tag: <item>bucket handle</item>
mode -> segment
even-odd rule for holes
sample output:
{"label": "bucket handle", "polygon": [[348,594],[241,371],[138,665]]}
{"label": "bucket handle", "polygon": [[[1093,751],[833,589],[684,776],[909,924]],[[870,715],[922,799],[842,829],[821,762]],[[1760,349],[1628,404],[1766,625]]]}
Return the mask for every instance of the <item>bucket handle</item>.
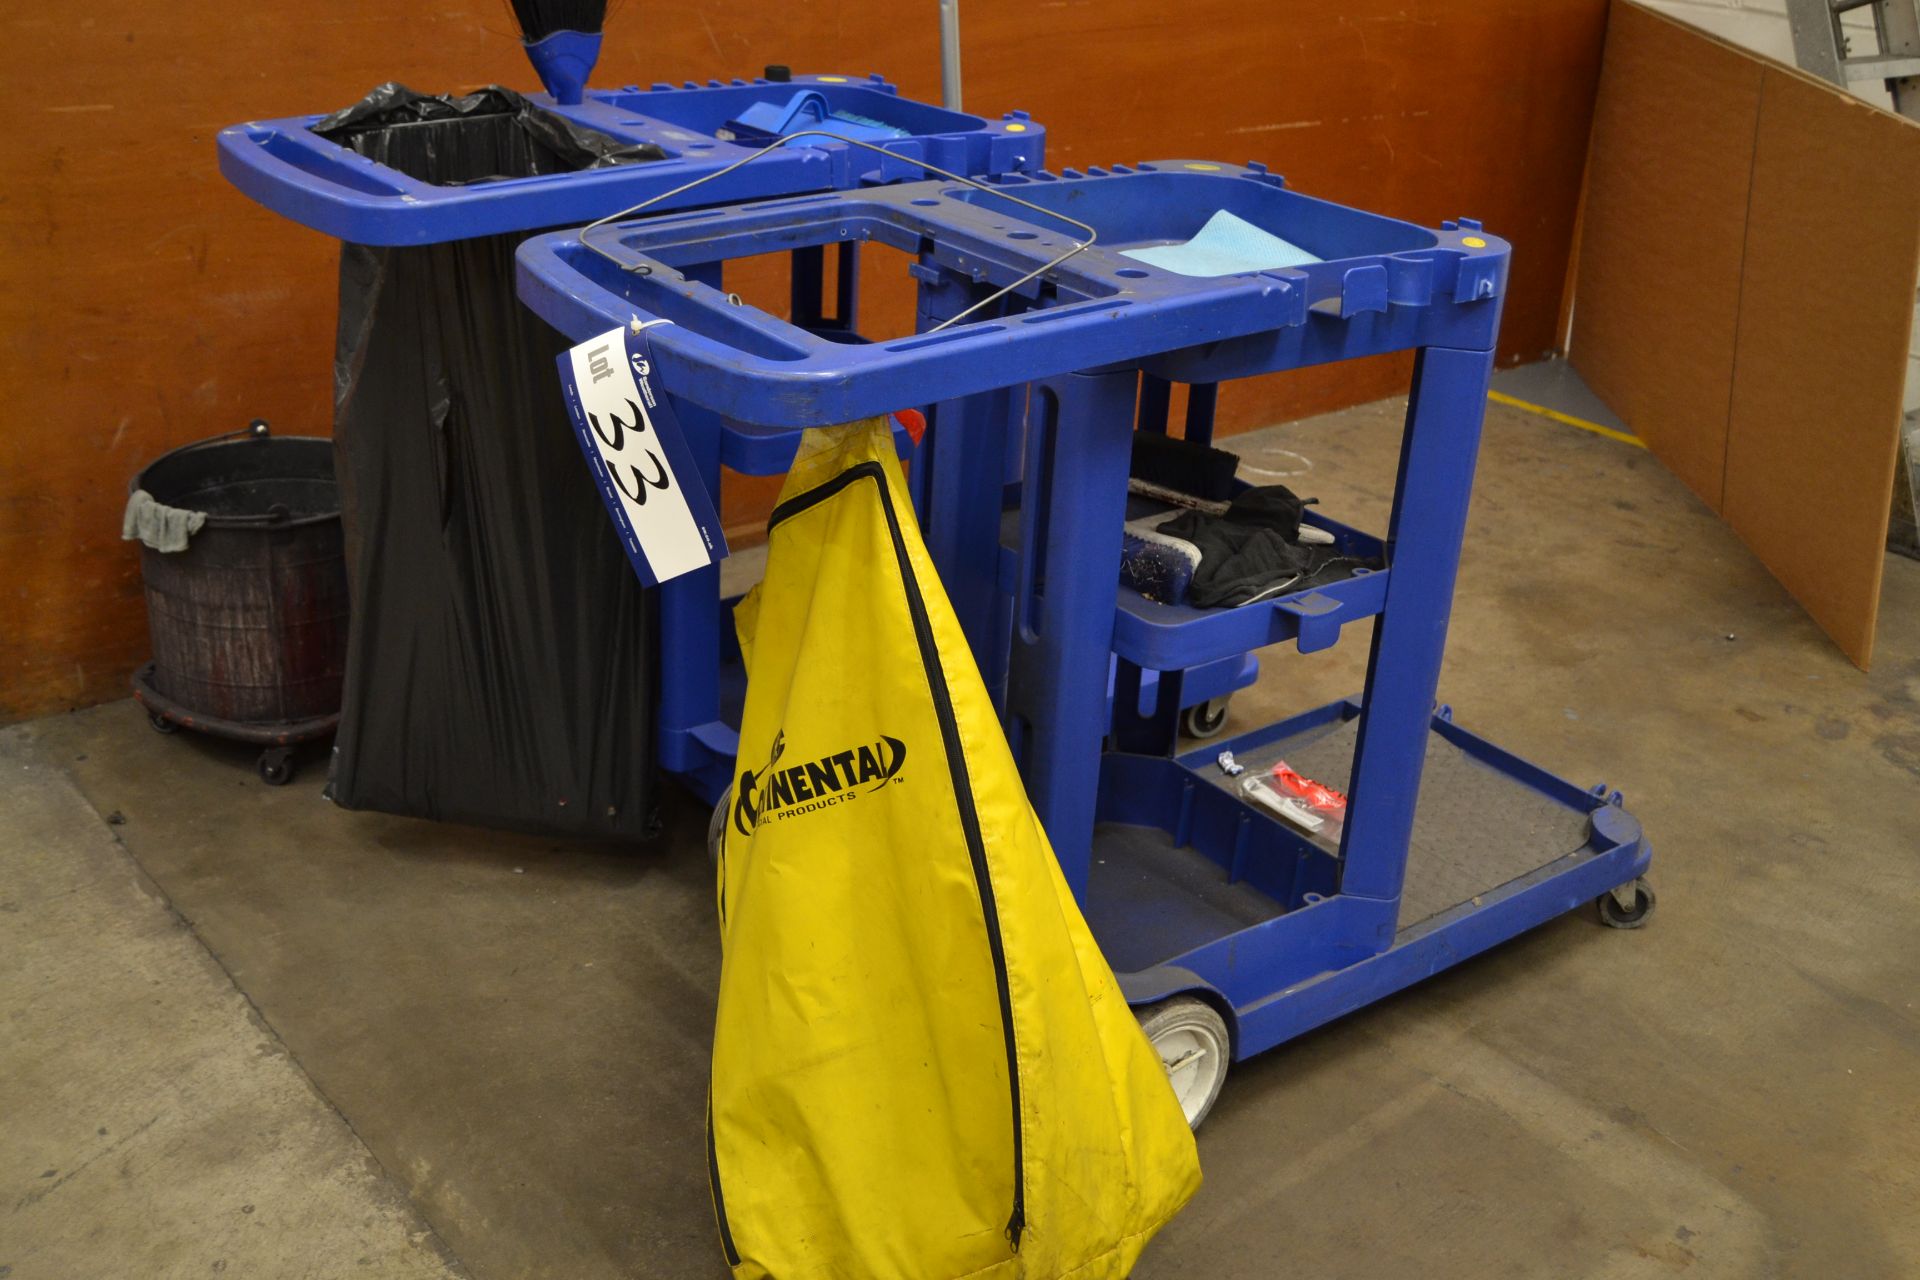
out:
{"label": "bucket handle", "polygon": [[228,440],[238,438],[266,439],[271,437],[271,428],[267,419],[255,418],[244,427],[211,437],[206,442]]}
{"label": "bucket handle", "polygon": [[[228,526],[239,524],[280,524],[290,519],[292,515],[291,509],[280,503],[275,503],[266,512],[257,514],[221,516],[221,524]],[[271,438],[271,428],[267,419],[255,417],[245,427],[226,433],[214,439],[231,439],[235,438],[266,439]]]}

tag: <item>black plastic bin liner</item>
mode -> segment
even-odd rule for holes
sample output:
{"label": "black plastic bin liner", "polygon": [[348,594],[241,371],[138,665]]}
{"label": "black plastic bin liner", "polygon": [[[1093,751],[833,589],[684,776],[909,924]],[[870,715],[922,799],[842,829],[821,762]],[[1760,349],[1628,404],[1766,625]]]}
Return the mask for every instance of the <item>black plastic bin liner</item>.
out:
{"label": "black plastic bin liner", "polygon": [[627,143],[538,107],[511,89],[493,85],[459,97],[424,95],[392,82],[379,87],[361,101],[314,124],[312,132],[422,182],[448,186],[579,171],[667,157],[655,143]]}
{"label": "black plastic bin liner", "polygon": [[517,302],[513,253],[523,233],[426,246],[342,247],[334,439],[353,609],[342,710],[327,794],[345,807],[541,832],[635,839],[653,835],[655,799],[656,597],[633,576],[580,453],[563,400],[554,359],[568,343]]}

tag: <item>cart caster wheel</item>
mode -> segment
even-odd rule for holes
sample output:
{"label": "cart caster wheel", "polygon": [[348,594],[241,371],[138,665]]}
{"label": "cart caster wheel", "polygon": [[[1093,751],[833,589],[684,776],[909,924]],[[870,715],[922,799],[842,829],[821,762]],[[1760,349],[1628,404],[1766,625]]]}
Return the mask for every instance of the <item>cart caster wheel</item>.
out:
{"label": "cart caster wheel", "polygon": [[1161,1059],[1190,1127],[1197,1130],[1217,1100],[1230,1064],[1230,1039],[1225,1022],[1210,1004],[1194,996],[1178,996],[1136,1012],[1142,1027]]}
{"label": "cart caster wheel", "polygon": [[1180,723],[1181,731],[1190,738],[1200,740],[1208,739],[1218,735],[1226,725],[1230,699],[1222,697],[1186,708],[1181,712]]}
{"label": "cart caster wheel", "polygon": [[1653,913],[1656,905],[1656,898],[1653,888],[1644,877],[1632,883],[1633,904],[1630,908],[1622,905],[1613,892],[1605,893],[1595,901],[1601,923],[1609,927],[1620,929],[1637,929],[1643,926]]}
{"label": "cart caster wheel", "polygon": [[262,753],[257,762],[257,771],[262,781],[271,786],[284,786],[292,780],[294,773],[290,748],[272,748]]}
{"label": "cart caster wheel", "polygon": [[177,732],[178,726],[173,722],[158,712],[148,711],[148,721],[153,730],[164,735],[169,735]]}
{"label": "cart caster wheel", "polygon": [[721,845],[724,838],[729,814],[731,798],[730,786],[716,804],[711,816],[707,833],[706,847],[710,861],[717,865],[719,861]]}

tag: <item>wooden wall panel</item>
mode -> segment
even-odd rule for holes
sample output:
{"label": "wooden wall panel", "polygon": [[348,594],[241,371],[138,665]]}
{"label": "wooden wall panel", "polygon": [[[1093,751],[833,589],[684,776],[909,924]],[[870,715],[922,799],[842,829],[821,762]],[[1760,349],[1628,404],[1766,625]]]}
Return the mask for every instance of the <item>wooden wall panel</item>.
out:
{"label": "wooden wall panel", "polygon": [[1727,434],[1724,518],[1856,665],[1870,665],[1880,595],[1916,277],[1920,272],[1920,127],[1790,70],[1767,69],[1756,137],[1737,353]]}
{"label": "wooden wall panel", "polygon": [[1727,409],[1735,358],[1752,146],[1758,115],[1762,69],[1752,58],[1643,8],[1620,4],[1610,23],[1595,116],[1572,310],[1571,360],[1593,389],[1712,510],[1722,509]]}
{"label": "wooden wall panel", "polygon": [[[386,78],[437,91],[494,81],[531,86],[503,2],[411,7],[353,0],[320,6],[98,0],[83,17],[13,6],[0,22],[0,76],[23,115],[0,154],[0,371],[9,401],[0,454],[0,720],[117,696],[146,646],[135,556],[116,539],[127,476],[162,450],[266,415],[284,432],[328,430],[334,259],[328,242],[251,206],[217,177],[212,137],[226,123],[342,106]],[[968,106],[985,113],[1023,106],[1048,125],[1055,166],[1187,156],[1266,160],[1304,190],[1427,222],[1458,215],[1479,217],[1518,247],[1502,355],[1511,362],[1550,350],[1598,66],[1605,0],[1355,0],[1337,5],[1274,5],[1253,0],[1062,0],[1045,6],[977,3],[964,10]],[[803,70],[885,71],[913,95],[938,99],[936,6],[845,0],[773,6],[739,0],[635,1],[615,15],[599,83],[743,74],[776,60]],[[1222,407],[1228,429],[1308,413],[1400,389],[1405,362],[1373,361],[1235,388]]]}
{"label": "wooden wall panel", "polygon": [[1877,615],[1920,243],[1920,127],[1813,78],[1631,3],[1614,4],[1592,142],[1574,295],[1571,359],[1595,390],[1729,524],[1851,660],[1869,665]]}

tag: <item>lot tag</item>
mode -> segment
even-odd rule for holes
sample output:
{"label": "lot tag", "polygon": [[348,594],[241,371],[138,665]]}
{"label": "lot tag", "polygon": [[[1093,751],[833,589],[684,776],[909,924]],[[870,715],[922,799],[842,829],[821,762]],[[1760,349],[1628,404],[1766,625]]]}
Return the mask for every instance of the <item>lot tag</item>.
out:
{"label": "lot tag", "polygon": [[728,554],[717,511],[687,447],[677,417],[659,387],[644,326],[628,324],[575,346],[557,358],[562,382],[578,440],[634,570],[645,584],[655,585],[714,563]]}

